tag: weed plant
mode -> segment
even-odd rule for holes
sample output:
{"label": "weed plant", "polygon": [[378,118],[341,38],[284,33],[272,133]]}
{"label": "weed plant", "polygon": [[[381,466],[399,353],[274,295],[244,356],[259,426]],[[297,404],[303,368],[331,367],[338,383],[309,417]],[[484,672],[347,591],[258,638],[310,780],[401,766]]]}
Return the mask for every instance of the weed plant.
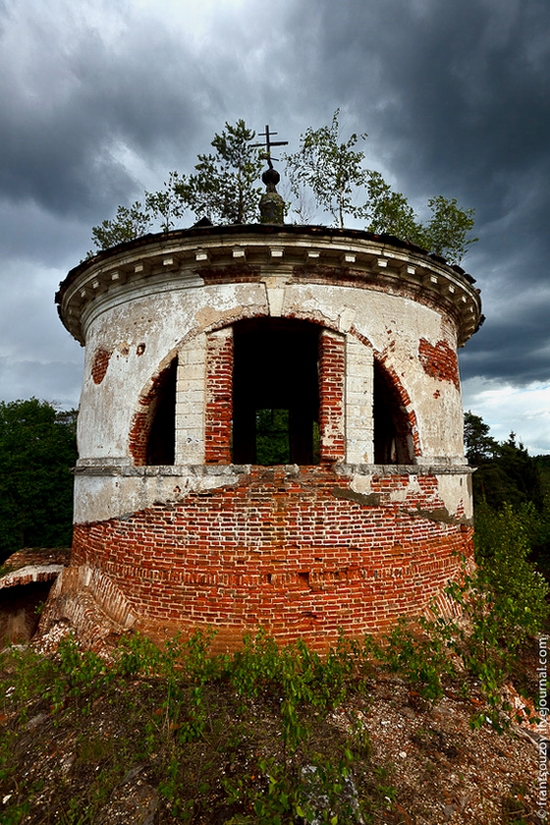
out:
{"label": "weed plant", "polygon": [[[210,655],[211,634],[197,633],[188,640],[174,639],[159,648],[138,634],[125,639],[110,662],[90,651],[82,651],[71,635],[62,641],[55,656],[45,657],[31,649],[7,649],[0,658],[4,716],[13,720],[0,748],[0,792],[7,800],[2,821],[19,822],[28,810],[35,817],[54,815],[59,823],[91,822],[129,770],[146,764],[147,775],[160,794],[171,821],[190,822],[194,820],[231,823],[284,823],[302,820],[334,823],[367,821],[388,803],[378,790],[372,765],[369,733],[358,719],[350,718],[349,730],[341,731],[327,724],[327,714],[361,686],[373,668],[359,645],[343,639],[323,658],[301,642],[281,648],[261,630],[255,637],[245,637],[243,649],[231,657]],[[69,799],[63,768],[52,759],[52,771],[59,775],[46,796],[33,785],[33,770],[25,787],[14,787],[14,778],[33,743],[28,723],[50,726],[52,742],[79,731],[74,740],[74,775]],[[352,765],[361,769],[353,780]]]}

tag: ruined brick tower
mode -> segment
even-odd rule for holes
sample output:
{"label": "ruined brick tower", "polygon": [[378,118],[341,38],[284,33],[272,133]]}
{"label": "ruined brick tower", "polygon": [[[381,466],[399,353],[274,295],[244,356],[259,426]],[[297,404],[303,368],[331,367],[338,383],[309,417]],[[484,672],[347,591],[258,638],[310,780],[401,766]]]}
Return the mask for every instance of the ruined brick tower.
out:
{"label": "ruined brick tower", "polygon": [[87,348],[78,426],[79,459],[75,476],[75,524],[71,564],[54,586],[48,616],[65,615],[92,636],[100,617],[118,627],[134,626],[155,637],[178,630],[214,626],[220,645],[235,646],[244,632],[262,626],[281,641],[302,637],[318,647],[334,640],[340,627],[347,635],[381,630],[401,616],[422,613],[434,597],[445,608],[444,586],[460,570],[460,556],[472,554],[472,492],[463,449],[463,416],[456,350],[476,331],[480,321],[480,298],[471,278],[461,270],[396,239],[356,230],[273,224],[197,227],[148,236],[101,253],[70,271],[57,296],[61,319],[71,334]]}

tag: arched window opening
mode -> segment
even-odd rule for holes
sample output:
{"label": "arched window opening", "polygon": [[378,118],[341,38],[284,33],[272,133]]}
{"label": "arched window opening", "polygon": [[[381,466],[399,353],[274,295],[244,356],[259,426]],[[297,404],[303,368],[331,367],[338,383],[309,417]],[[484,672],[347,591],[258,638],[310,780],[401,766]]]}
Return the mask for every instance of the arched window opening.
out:
{"label": "arched window opening", "polygon": [[234,327],[233,416],[232,459],[235,463],[251,463],[267,465],[294,463],[304,465],[317,463],[319,459],[319,386],[317,362],[319,333],[315,324],[289,319],[254,319],[238,322]]}
{"label": "arched window opening", "polygon": [[412,464],[412,457],[410,451],[410,426],[397,389],[391,377],[381,364],[375,360],[374,365],[373,411],[374,427],[374,460],[376,464]]}
{"label": "arched window opening", "polygon": [[0,612],[0,637],[3,642],[18,644],[27,644],[31,639],[37,630],[40,617],[40,606],[44,604],[53,585],[53,581],[42,581],[2,588],[2,608]]}
{"label": "arched window opening", "polygon": [[150,405],[151,424],[149,432],[146,461],[147,465],[167,465],[174,464],[175,458],[175,422],[176,398],[177,358],[175,358],[166,369],[160,373],[155,386],[155,396]]}

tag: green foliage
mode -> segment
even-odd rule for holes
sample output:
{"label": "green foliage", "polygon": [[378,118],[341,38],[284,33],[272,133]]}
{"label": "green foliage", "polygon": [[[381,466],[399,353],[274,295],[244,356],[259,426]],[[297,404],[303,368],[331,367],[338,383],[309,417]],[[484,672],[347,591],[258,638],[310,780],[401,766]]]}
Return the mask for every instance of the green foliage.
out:
{"label": "green foliage", "polygon": [[428,206],[432,213],[430,220],[424,224],[420,223],[406,197],[401,193],[393,191],[378,171],[368,171],[366,184],[367,200],[363,208],[363,215],[369,222],[366,229],[377,234],[389,234],[414,243],[444,258],[450,263],[459,263],[466,253],[469,246],[479,239],[467,237],[474,225],[474,210],[460,208],[456,198],[448,199],[441,195],[428,199]]}
{"label": "green foliage", "polygon": [[[4,656],[4,690],[7,697],[20,709],[21,721],[26,721],[30,699],[38,693],[43,695],[48,689],[56,669],[50,660],[37,654],[31,649],[26,648],[20,649],[15,647],[7,650]],[[0,767],[0,779],[2,774]]]}
{"label": "green foliage", "polygon": [[60,642],[58,650],[58,671],[47,691],[47,695],[51,699],[53,710],[58,711],[68,703],[74,703],[84,713],[90,712],[92,703],[107,688],[114,676],[114,672],[101,657],[92,651],[81,652],[77,643],[73,636],[68,636]]}
{"label": "green foliage", "polygon": [[18,825],[23,822],[27,815],[30,808],[30,803],[27,799],[25,802],[11,806],[8,810],[3,813],[2,825]]}
{"label": "green foliage", "polygon": [[489,435],[490,431],[490,427],[484,422],[480,416],[474,415],[470,410],[464,413],[464,432],[465,454],[468,461],[472,466],[476,466],[485,461],[492,460],[498,452],[498,443]]}
{"label": "green foliage", "polygon": [[256,412],[256,463],[264,465],[286,464],[290,463],[290,442],[289,419],[289,409],[261,409]]}
{"label": "green foliage", "polygon": [[427,224],[420,226],[417,243],[432,252],[443,257],[450,263],[457,263],[461,261],[465,254],[469,245],[476,242],[479,238],[468,238],[468,233],[473,229],[475,209],[464,209],[458,205],[456,198],[448,199],[441,195],[428,199],[428,206],[433,213]]}
{"label": "green foliage", "polygon": [[362,210],[362,216],[368,220],[367,230],[377,234],[389,234],[416,243],[420,243],[420,229],[414,211],[403,194],[393,191],[390,186],[378,171],[368,171],[366,185],[367,201]]}
{"label": "green foliage", "polygon": [[[301,640],[282,648],[261,630],[255,637],[248,635],[244,637],[242,650],[237,652],[233,657],[230,676],[231,682],[239,694],[252,697],[262,694],[276,694],[282,696],[282,703],[287,703],[283,710],[283,717],[288,710],[289,732],[293,723],[291,705],[299,705],[307,702],[316,707],[324,709],[343,701],[350,683],[357,678],[359,664],[365,665],[361,660],[361,654],[352,641],[342,638],[323,659]],[[295,739],[291,731],[288,735],[289,741]]]}
{"label": "green foliage", "polygon": [[[300,138],[300,149],[295,153],[286,155],[287,169],[293,196],[302,202],[304,186],[310,189],[319,208],[331,215],[336,226],[343,227],[345,215],[366,220],[368,231],[378,234],[389,234],[418,245],[446,259],[451,264],[460,262],[470,245],[479,239],[467,237],[474,225],[474,210],[460,207],[456,198],[448,199],[441,195],[430,198],[427,205],[433,214],[427,223],[421,224],[404,194],[394,191],[379,172],[363,168],[365,154],[356,148],[359,141],[367,138],[366,134],[352,134],[347,141],[343,141],[340,132],[338,108],[333,116],[331,125],[314,130],[310,127]],[[301,218],[301,208],[296,211]]]}
{"label": "green foliage", "polygon": [[545,495],[550,495],[550,455],[540,455],[533,458],[539,471],[543,488]]}
{"label": "green foliage", "polygon": [[530,539],[533,523],[538,519],[533,503],[523,504],[517,512],[507,503],[499,513],[481,504],[476,511],[476,555],[480,565],[477,584],[489,595],[488,600],[496,614],[495,629],[499,634],[499,638],[515,649],[524,642],[526,638],[539,632],[548,616],[549,608],[546,600],[550,591],[549,585],[529,560],[531,548]]}
{"label": "green foliage", "polygon": [[179,175],[177,171],[170,172],[168,181],[164,183],[164,189],[153,193],[145,192],[145,199],[146,206],[154,220],[159,220],[161,227],[161,231],[166,233],[175,227],[175,220],[182,217],[186,208],[186,204],[180,192],[180,188],[184,185],[184,178]]}
{"label": "green foliage", "polygon": [[259,771],[267,778],[267,786],[258,788],[242,785],[234,791],[230,782],[225,784],[231,797],[243,807],[251,809],[254,813],[235,815],[225,825],[278,825],[300,821],[332,824],[364,822],[354,785],[351,779],[351,765],[352,754],[345,748],[343,754],[334,762],[320,754],[312,758],[312,764],[303,767],[301,771],[289,770],[272,759],[260,759],[258,765]]}
{"label": "green foliage", "polygon": [[468,411],[464,417],[465,454],[470,464],[477,468],[473,478],[474,488],[474,499],[477,504],[484,502],[494,509],[500,509],[507,503],[516,508],[531,501],[540,512],[543,508],[544,492],[540,470],[536,460],[529,456],[528,452],[521,443],[516,443],[516,435],[511,432],[508,441],[499,443],[489,435],[490,428],[481,418]]}
{"label": "green foliage", "polygon": [[116,661],[118,671],[125,677],[133,676],[139,674],[146,676],[153,676],[157,674],[161,666],[161,651],[151,640],[138,634],[123,638],[117,649],[117,656]]}
{"label": "green foliage", "polygon": [[529,524],[535,513],[533,505],[526,505],[517,512],[508,504],[499,513],[484,505],[477,508],[476,525],[476,552],[478,567],[473,573],[450,585],[449,592],[461,606],[470,623],[468,632],[458,626],[454,628],[454,649],[461,657],[468,672],[479,679],[488,707],[474,718],[473,723],[477,726],[489,720],[497,731],[502,727],[501,712],[510,710],[502,699],[501,686],[510,675],[518,652],[528,639],[540,632],[548,618],[549,612],[548,598],[550,587],[533,563],[529,562]]}
{"label": "green foliage", "polygon": [[[206,683],[217,676],[218,669],[223,666],[223,660],[210,657],[209,651],[212,635],[199,632],[184,643],[177,637],[169,639],[161,650],[145,637],[139,635],[123,640],[117,651],[116,670],[126,676],[142,674],[162,678],[162,695],[159,699],[160,709],[158,724],[149,725],[148,738],[150,743],[154,743],[158,729],[170,734],[176,731],[180,742],[192,742],[201,738],[206,724],[207,714],[203,688]],[[182,676],[186,677],[188,686]]]}
{"label": "green foliage", "polygon": [[472,620],[472,633],[466,642],[462,637],[462,650],[470,671],[479,677],[489,706],[487,714],[481,713],[476,720],[481,725],[488,714],[493,724],[498,725],[501,711],[500,685],[510,672],[518,650],[525,641],[543,628],[549,615],[548,599],[550,590],[547,582],[537,567],[547,571],[550,546],[550,498],[546,497],[539,459],[532,459],[521,443],[517,444],[514,432],[506,442],[499,443],[489,435],[489,426],[469,411],[465,415],[465,439],[466,455],[470,463],[477,468],[474,477],[476,559],[479,565],[475,574],[466,576],[462,585],[453,585],[452,592]]}
{"label": "green foliage", "polygon": [[[446,686],[464,674],[477,681],[485,706],[471,718],[472,726],[478,727],[488,722],[500,733],[505,727],[510,708],[502,697],[502,687],[514,670],[518,654],[528,639],[541,631],[548,619],[550,586],[529,558],[532,523],[539,518],[532,504],[526,504],[517,512],[508,504],[498,513],[486,505],[478,506],[476,520],[476,569],[468,574],[465,570],[460,580],[450,583],[446,592],[461,606],[462,620],[444,619],[433,607],[434,619],[420,618],[413,622],[402,618],[380,644],[372,648],[379,666],[406,679],[425,700],[434,701],[442,696]],[[468,682],[462,682],[466,692]]]}
{"label": "green foliage", "polygon": [[[268,408],[256,410],[255,415],[255,445],[256,449],[255,462],[264,466],[286,464],[291,463],[291,420],[292,412],[287,409],[279,409]],[[314,463],[318,463],[320,442],[319,426],[317,421],[311,419],[310,423],[313,446],[312,457]]]}
{"label": "green foliage", "polygon": [[[335,825],[390,820],[388,809],[396,795],[389,764],[373,764],[371,743],[364,713],[355,713],[354,706],[365,707],[373,685],[364,685],[382,669],[397,675],[428,701],[436,701],[447,687],[463,686],[465,698],[477,682],[486,704],[472,720],[474,726],[490,721],[497,732],[504,728],[501,682],[507,676],[508,656],[537,625],[543,614],[524,617],[528,591],[542,598],[537,579],[528,581],[519,556],[525,561],[526,539],[519,519],[509,511],[481,530],[484,569],[455,586],[453,592],[471,621],[464,626],[436,617],[413,624],[402,621],[380,644],[341,637],[324,657],[312,651],[301,641],[281,648],[264,632],[245,638],[242,650],[232,656],[211,654],[212,633],[197,633],[185,641],[175,638],[159,648],[140,635],[126,637],[108,661],[80,649],[72,637],[63,640],[56,655],[46,658],[29,649],[12,649],[0,654],[0,690],[5,718],[19,718],[0,742],[0,784],[7,799],[1,821],[19,822],[22,816],[55,816],[59,822],[93,822],[104,816],[104,805],[115,796],[128,774],[146,772],[145,781],[157,789],[163,814],[171,821],[212,821],[248,825],[309,821]],[[29,770],[27,721],[34,717],[51,726],[45,738],[48,750],[64,741],[73,742],[74,766],[61,767],[51,755],[50,772],[58,771],[59,782],[37,801],[39,788],[31,769],[41,761],[38,750]],[[524,579],[524,587],[512,591],[513,606],[507,602],[506,576]],[[16,786],[15,764],[25,765],[26,788]],[[345,724],[334,726],[334,707]]]}
{"label": "green foliage", "polygon": [[[216,134],[211,144],[216,153],[199,154],[194,173],[188,176],[172,171],[162,190],[144,193],[144,207],[139,200],[130,207],[119,206],[115,217],[92,228],[92,240],[98,250],[107,249],[117,244],[138,238],[157,224],[164,233],[171,231],[188,208],[199,218],[207,218],[214,223],[225,224],[240,224],[253,222],[257,219],[261,187],[254,186],[261,174],[262,162],[257,148],[250,145],[256,133],[246,127],[244,120],[238,120],[235,126],[227,123],[221,134]],[[95,252],[89,252],[87,257],[91,257]]]}
{"label": "green foliage", "polygon": [[[171,171],[162,191],[144,193],[144,206],[140,201],[136,201],[131,207],[118,206],[115,218],[108,220],[104,220],[100,225],[92,227],[92,240],[97,250],[107,249],[121,243],[130,241],[140,237],[152,229],[155,223],[160,224],[161,232],[168,232],[174,228],[176,220],[182,217],[186,209],[186,205],[179,191],[184,179],[175,171]],[[89,251],[86,257],[91,257],[97,252]]]}
{"label": "green foliage", "polygon": [[405,675],[408,681],[418,689],[420,695],[426,700],[435,701],[443,696],[445,680],[456,675],[454,664],[449,654],[452,644],[453,628],[443,618],[431,621],[421,617],[415,627],[405,619],[401,618],[393,630],[386,636],[385,643],[379,650],[379,656],[384,665],[392,671]]}
{"label": "green foliage", "polygon": [[532,502],[540,510],[543,504],[543,492],[540,474],[535,461],[531,458],[521,442],[517,444],[515,433],[511,432],[508,440],[499,445],[497,465],[508,483],[501,482],[502,490],[500,504],[508,503],[515,507],[528,502]]}
{"label": "green foliage", "polygon": [[[305,221],[309,190],[318,207],[331,215],[336,225],[342,227],[346,216],[366,220],[368,230],[377,234],[390,234],[419,245],[445,258],[451,263],[458,263],[476,238],[467,238],[474,224],[474,210],[459,207],[456,198],[448,199],[440,195],[427,201],[432,214],[427,224],[420,223],[405,196],[392,190],[379,172],[363,168],[365,155],[357,145],[368,136],[353,134],[346,140],[341,139],[338,108],[330,124],[316,129],[310,127],[300,137],[300,146],[297,152],[284,156],[292,194],[296,200],[295,213]],[[137,200],[131,207],[119,206],[115,217],[92,228],[92,239],[96,249],[104,249],[140,237],[157,223],[163,232],[169,232],[188,208],[200,219],[206,218],[216,224],[243,224],[257,221],[261,187],[256,185],[261,175],[263,156],[252,142],[256,134],[240,119],[233,125],[226,122],[225,129],[211,141],[214,152],[197,155],[198,161],[190,175],[180,175],[174,170],[161,191],[144,193],[144,206]]]}
{"label": "green foliage", "polygon": [[[137,201],[130,207],[118,206],[115,218],[108,220],[104,220],[97,226],[92,227],[92,240],[97,249],[101,250],[109,248],[121,243],[135,239],[143,235],[151,228],[152,222],[151,213],[144,211],[141,203]],[[92,257],[96,252],[90,251],[86,257]]]}
{"label": "green foliage", "polygon": [[300,138],[300,147],[297,153],[286,155],[287,169],[293,194],[299,199],[302,185],[310,188],[319,206],[332,215],[337,226],[344,227],[344,215],[360,217],[362,210],[354,203],[354,196],[357,189],[366,183],[366,172],[361,165],[365,154],[355,148],[359,141],[366,139],[366,134],[359,135],[353,134],[345,142],[341,139],[339,121],[339,108],[334,113],[330,126],[324,126],[314,131],[310,126]]}
{"label": "green foliage", "polygon": [[[28,650],[10,650],[0,656],[0,689],[6,713],[12,716],[14,708],[22,708],[22,724],[40,710],[42,719],[52,718],[57,742],[77,730],[75,771],[79,804],[62,797],[50,801],[61,822],[92,822],[128,770],[154,769],[153,782],[172,817],[182,821],[202,821],[216,799],[222,822],[286,823],[299,816],[330,823],[365,821],[365,815],[387,805],[381,790],[370,766],[371,746],[365,724],[351,714],[349,732],[337,732],[324,716],[354,686],[365,648],[342,638],[326,658],[312,652],[301,642],[281,648],[263,632],[247,639],[242,651],[232,656],[210,654],[211,633],[197,633],[185,642],[174,638],[158,649],[139,634],[125,639],[108,661],[80,648],[71,636],[62,641],[56,655],[46,658]],[[14,731],[0,763],[2,789],[11,787],[15,757],[27,759],[28,739],[23,726]],[[34,815],[33,800],[16,792],[2,814],[14,817],[24,803]],[[113,738],[111,715],[104,716],[107,706],[116,704],[115,718],[121,722]],[[133,742],[131,748],[123,731],[131,731]],[[90,785],[82,781],[86,771],[93,777]],[[93,722],[95,716],[101,720],[99,736]],[[329,732],[329,739],[315,732],[320,727]],[[362,766],[352,781],[352,765]],[[373,779],[363,782],[363,766]],[[64,775],[59,792],[71,779]]]}
{"label": "green foliage", "polygon": [[0,476],[0,562],[16,550],[26,546],[45,547],[69,546],[71,541],[73,480],[70,469],[76,462],[76,411],[58,412],[52,404],[34,399],[0,403],[0,462],[2,469]]}
{"label": "green foliage", "polygon": [[183,179],[175,188],[182,200],[195,214],[197,218],[207,217],[212,223],[229,224],[241,224],[253,222],[257,220],[261,187],[254,186],[261,174],[262,164],[258,149],[250,144],[256,133],[248,128],[241,118],[234,126],[226,122],[225,128],[220,135],[216,134],[211,144],[216,151],[212,154],[199,154],[194,173]]}

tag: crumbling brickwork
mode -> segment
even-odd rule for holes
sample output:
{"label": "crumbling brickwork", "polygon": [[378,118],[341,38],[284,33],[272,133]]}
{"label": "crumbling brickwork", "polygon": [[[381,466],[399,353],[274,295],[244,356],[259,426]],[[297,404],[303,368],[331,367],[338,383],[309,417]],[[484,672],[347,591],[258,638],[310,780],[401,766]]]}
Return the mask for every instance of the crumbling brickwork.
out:
{"label": "crumbling brickwork", "polygon": [[281,641],[303,637],[320,648],[336,638],[339,628],[352,635],[383,630],[400,616],[420,614],[434,598],[445,608],[444,586],[460,573],[460,554],[472,558],[472,479],[464,457],[462,408],[456,351],[476,330],[482,318],[479,294],[471,277],[405,243],[356,230],[287,226],[202,226],[139,239],[99,253],[70,272],[57,295],[62,322],[88,350],[78,423],[79,460],[75,472],[75,528],[70,570],[55,587],[57,603],[47,614],[76,622],[87,640],[98,634],[95,609],[123,629],[129,616],[141,630],[156,635],[212,625],[219,630],[220,645],[234,646],[261,624]]}
{"label": "crumbling brickwork", "polygon": [[[420,476],[418,489],[407,493],[409,478],[403,474],[374,478],[368,497],[350,490],[349,480],[321,467],[307,468],[294,475],[277,468],[253,468],[251,474],[242,476],[238,485],[190,495],[174,505],[156,505],[126,518],[75,526],[72,564],[98,566],[126,595],[135,614],[151,627],[186,628],[211,625],[220,631],[220,640],[230,644],[240,638],[244,628],[252,630],[260,625],[283,641],[303,637],[321,648],[337,637],[339,628],[350,634],[381,631],[402,615],[418,614],[460,569],[460,555],[471,557],[472,528],[448,514],[437,496],[437,479]],[[401,501],[391,501],[393,493],[405,492]]]}
{"label": "crumbling brickwork", "polygon": [[139,398],[139,404],[140,410],[134,414],[129,439],[129,450],[137,467],[147,464],[150,439],[150,433],[160,394],[167,375],[171,368],[171,363],[164,368],[156,374],[151,381],[148,391]]}
{"label": "crumbling brickwork", "polygon": [[112,352],[102,347],[98,347],[95,352],[91,369],[91,375],[94,383],[97,385],[101,384],[106,374],[111,356]]}
{"label": "crumbling brickwork", "polygon": [[232,328],[230,327],[211,333],[207,338],[206,362],[207,366],[206,386],[205,433],[205,463],[231,463],[232,384],[233,362],[233,341]]}
{"label": "crumbling brickwork", "polygon": [[449,346],[445,341],[438,341],[435,346],[431,345],[427,340],[421,338],[419,344],[419,357],[425,371],[428,375],[441,381],[451,381],[458,390],[460,386],[460,382],[457,355]]}
{"label": "crumbling brickwork", "polygon": [[326,329],[322,329],[319,339],[319,373],[320,387],[319,426],[321,435],[320,450],[321,461],[337,461],[345,458],[345,370],[345,341],[343,336],[334,333]]}

